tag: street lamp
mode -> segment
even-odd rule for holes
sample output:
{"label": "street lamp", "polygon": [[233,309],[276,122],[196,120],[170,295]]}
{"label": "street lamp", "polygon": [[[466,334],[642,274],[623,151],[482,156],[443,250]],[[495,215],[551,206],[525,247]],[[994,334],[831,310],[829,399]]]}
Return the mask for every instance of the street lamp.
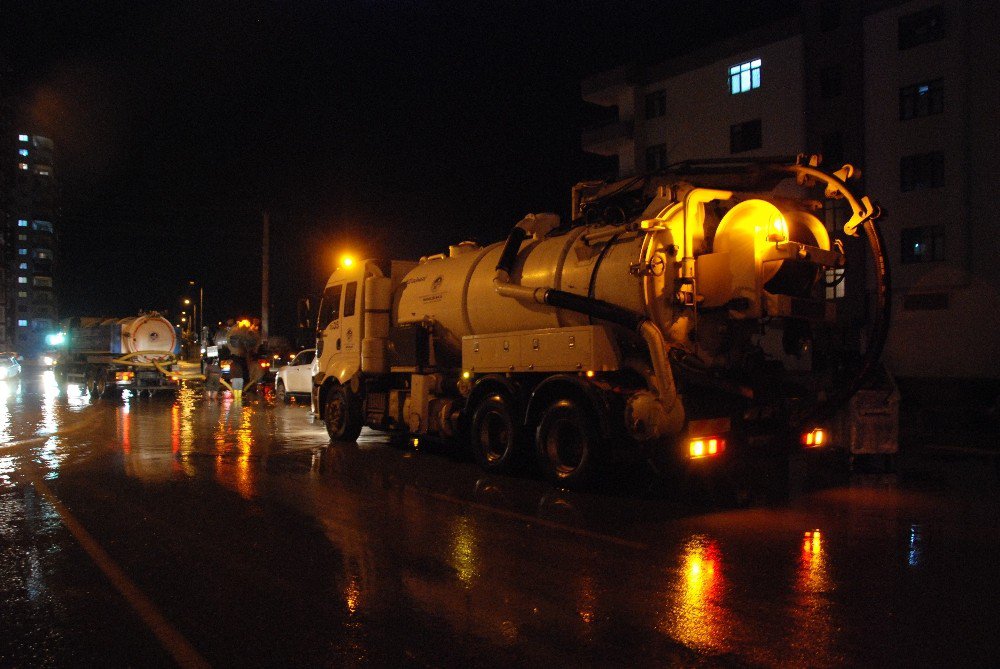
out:
{"label": "street lamp", "polygon": [[198,330],[198,336],[200,342],[202,334],[204,314],[203,305],[203,284],[199,281],[193,280],[189,280],[188,285],[192,287],[197,286],[199,298],[198,299],[197,311],[195,312]]}
{"label": "street lamp", "polygon": [[[199,311],[197,303],[192,305],[192,300],[189,298],[183,298],[183,304],[192,306],[192,310],[193,312],[191,322],[191,326],[189,330],[195,327],[198,323],[198,315]],[[198,336],[200,341],[200,327]]]}

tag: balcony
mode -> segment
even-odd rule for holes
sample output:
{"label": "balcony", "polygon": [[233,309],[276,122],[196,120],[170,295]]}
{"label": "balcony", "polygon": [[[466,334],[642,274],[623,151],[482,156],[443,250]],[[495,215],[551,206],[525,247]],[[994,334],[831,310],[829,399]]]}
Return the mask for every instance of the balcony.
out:
{"label": "balcony", "polygon": [[602,106],[613,106],[620,105],[623,97],[634,92],[634,85],[635,77],[634,68],[629,66],[623,66],[594,75],[582,81],[581,86],[581,96],[585,101]]}
{"label": "balcony", "polygon": [[633,125],[628,122],[619,120],[593,129],[583,131],[581,138],[582,149],[587,152],[606,156],[617,155],[633,143]]}

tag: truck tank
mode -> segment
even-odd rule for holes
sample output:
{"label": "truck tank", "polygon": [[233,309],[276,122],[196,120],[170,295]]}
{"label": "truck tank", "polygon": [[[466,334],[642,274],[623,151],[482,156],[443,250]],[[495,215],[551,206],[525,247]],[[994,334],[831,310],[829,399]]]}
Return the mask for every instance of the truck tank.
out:
{"label": "truck tank", "polygon": [[153,359],[179,353],[180,342],[172,324],[165,318],[156,313],[147,313],[132,317],[117,319],[86,318],[72,319],[69,325],[69,350],[125,355],[143,352],[154,354],[137,358],[136,362],[147,362]]}
{"label": "truck tank", "polygon": [[[698,346],[691,343],[697,323],[691,307],[696,301],[704,310],[702,320],[711,320],[710,311],[720,312],[732,319],[754,320],[769,311],[775,315],[775,296],[806,300],[814,294],[819,278],[814,269],[802,272],[785,241],[830,251],[830,239],[822,224],[810,212],[780,207],[772,202],[753,198],[731,203],[724,212],[707,212],[701,202],[673,201],[646,213],[646,218],[631,225],[585,225],[563,230],[553,226],[522,241],[511,269],[509,283],[528,288],[559,291],[609,304],[653,322],[670,340],[702,355],[708,363],[728,344],[705,335]],[[405,275],[395,308],[397,325],[433,321],[437,339],[454,345],[467,335],[584,325],[596,320],[593,316],[527,299],[511,299],[497,291],[496,283],[504,242],[481,247],[467,243],[451,249],[450,253],[427,258]],[[678,275],[677,265],[683,274],[685,262],[699,269],[700,284]]]}

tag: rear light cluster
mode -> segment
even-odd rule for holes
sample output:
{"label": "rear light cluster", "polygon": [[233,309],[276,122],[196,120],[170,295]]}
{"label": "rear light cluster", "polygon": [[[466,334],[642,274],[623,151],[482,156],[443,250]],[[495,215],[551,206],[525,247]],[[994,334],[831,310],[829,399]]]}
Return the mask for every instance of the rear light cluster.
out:
{"label": "rear light cluster", "polygon": [[814,428],[813,430],[806,432],[802,435],[802,444],[808,448],[816,448],[825,445],[828,441],[828,433],[822,428]]}
{"label": "rear light cluster", "polygon": [[715,456],[721,453],[725,450],[725,440],[719,437],[710,436],[712,437],[697,437],[689,440],[689,457],[692,459],[698,459]]}

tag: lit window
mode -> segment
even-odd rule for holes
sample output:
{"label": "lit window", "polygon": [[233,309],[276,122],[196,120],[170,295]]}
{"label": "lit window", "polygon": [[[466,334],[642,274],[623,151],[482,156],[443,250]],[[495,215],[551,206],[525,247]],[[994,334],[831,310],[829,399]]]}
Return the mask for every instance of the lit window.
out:
{"label": "lit window", "polygon": [[899,99],[899,120],[905,120],[943,113],[943,79],[934,80],[900,88]]}
{"label": "lit window", "polygon": [[50,249],[37,249],[34,254],[34,258],[41,260],[52,260],[52,253]]}
{"label": "lit window", "polygon": [[18,166],[20,170],[28,170],[28,165],[29,164],[21,162],[23,163],[18,163]]}
{"label": "lit window", "polygon": [[761,120],[757,119],[752,121],[731,125],[730,134],[730,152],[734,154],[751,150],[761,148],[762,142]]}
{"label": "lit window", "polygon": [[19,319],[17,322],[19,327],[27,327],[29,322],[25,319]]}
{"label": "lit window", "polygon": [[39,287],[52,287],[52,278],[47,276],[35,276],[33,279],[33,285]]}
{"label": "lit window", "polygon": [[26,220],[20,219],[22,220],[18,220],[18,227],[28,227],[28,221]]}
{"label": "lit window", "polygon": [[845,297],[845,269],[841,268],[839,269],[830,269],[826,270],[826,287],[825,291],[826,299],[836,299]]}
{"label": "lit window", "polygon": [[28,281],[27,277],[23,276],[19,276],[18,279],[18,283],[21,284],[26,284],[29,282]]}
{"label": "lit window", "polygon": [[21,241],[27,241],[28,238],[26,234],[21,234],[19,235],[18,236],[18,240]]}
{"label": "lit window", "polygon": [[26,256],[27,254],[27,249],[25,248],[19,248],[18,251],[18,255],[21,255]]}
{"label": "lit window", "polygon": [[33,227],[36,231],[52,233],[53,231],[53,227],[51,222],[38,220],[33,222]]}
{"label": "lit window", "polygon": [[25,262],[23,262],[19,264],[19,269],[22,270],[27,270],[28,268],[28,264]]}
{"label": "lit window", "polygon": [[760,87],[761,75],[761,59],[755,59],[755,60],[730,67],[729,72],[729,85],[731,94],[737,94],[749,91]]}
{"label": "lit window", "polygon": [[25,134],[19,134],[18,139],[19,137],[19,141],[24,142],[30,141],[29,140],[29,136]]}
{"label": "lit window", "polygon": [[21,298],[26,298],[29,296],[28,295],[27,291],[18,291],[18,297]]}
{"label": "lit window", "polygon": [[939,225],[908,228],[904,228],[901,233],[901,263],[918,263],[940,261],[945,260],[944,237],[944,226]]}
{"label": "lit window", "polygon": [[28,149],[23,149],[23,148],[18,150],[19,155],[26,157],[30,154]]}

